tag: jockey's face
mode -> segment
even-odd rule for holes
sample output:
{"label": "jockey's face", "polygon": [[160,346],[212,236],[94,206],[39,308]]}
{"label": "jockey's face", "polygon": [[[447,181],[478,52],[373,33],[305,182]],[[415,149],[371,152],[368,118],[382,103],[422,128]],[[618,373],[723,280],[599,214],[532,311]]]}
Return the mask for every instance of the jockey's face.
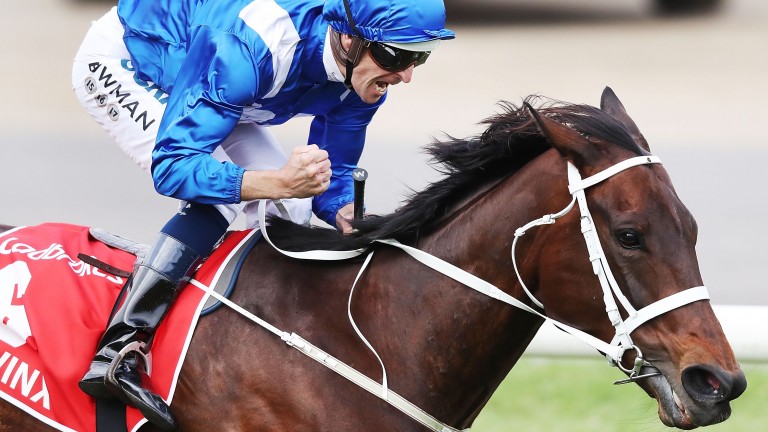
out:
{"label": "jockey's face", "polygon": [[[387,92],[389,85],[395,85],[401,82],[408,83],[411,81],[415,65],[411,65],[404,70],[397,72],[390,72],[380,67],[372,58],[369,50],[365,49],[357,66],[354,68],[351,82],[355,91],[364,102],[371,104],[376,102]],[[341,38],[342,45],[345,50],[349,50],[351,43],[351,37],[342,33]],[[342,74],[346,74],[346,69],[341,67]]]}

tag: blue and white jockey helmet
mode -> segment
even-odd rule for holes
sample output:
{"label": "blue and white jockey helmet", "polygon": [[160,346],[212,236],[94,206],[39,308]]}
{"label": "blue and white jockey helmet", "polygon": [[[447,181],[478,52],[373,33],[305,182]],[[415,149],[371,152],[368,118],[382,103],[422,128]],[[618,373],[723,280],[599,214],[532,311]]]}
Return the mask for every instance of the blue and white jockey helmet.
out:
{"label": "blue and white jockey helmet", "polygon": [[394,47],[411,51],[431,51],[436,48],[440,40],[452,39],[456,36],[453,31],[445,28],[445,8],[442,0],[325,0],[323,15],[333,29],[337,32],[360,37],[368,41],[385,43]]}

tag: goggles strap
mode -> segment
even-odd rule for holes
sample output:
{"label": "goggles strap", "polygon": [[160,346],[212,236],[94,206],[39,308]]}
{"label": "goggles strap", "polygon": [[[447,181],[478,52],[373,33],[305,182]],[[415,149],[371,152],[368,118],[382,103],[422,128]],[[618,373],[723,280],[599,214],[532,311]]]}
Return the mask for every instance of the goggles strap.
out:
{"label": "goggles strap", "polygon": [[347,17],[347,19],[355,35],[361,39],[365,39],[365,38],[358,28],[355,22],[349,5],[348,0],[344,0],[344,4],[345,10]]}

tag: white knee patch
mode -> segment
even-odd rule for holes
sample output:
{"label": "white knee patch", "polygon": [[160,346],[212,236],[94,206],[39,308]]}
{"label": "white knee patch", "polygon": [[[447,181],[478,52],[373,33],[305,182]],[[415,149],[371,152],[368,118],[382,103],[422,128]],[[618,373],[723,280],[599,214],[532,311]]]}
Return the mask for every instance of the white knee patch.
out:
{"label": "white knee patch", "polygon": [[[292,221],[299,224],[308,224],[312,216],[311,198],[304,198],[300,199],[297,198],[293,199],[287,199],[281,200],[282,204],[289,214]],[[257,214],[258,205],[258,201],[253,201],[246,204],[244,210],[246,218],[246,228],[259,228],[258,213]],[[267,204],[266,211],[268,215],[276,215],[284,218],[281,212],[271,200]]]}

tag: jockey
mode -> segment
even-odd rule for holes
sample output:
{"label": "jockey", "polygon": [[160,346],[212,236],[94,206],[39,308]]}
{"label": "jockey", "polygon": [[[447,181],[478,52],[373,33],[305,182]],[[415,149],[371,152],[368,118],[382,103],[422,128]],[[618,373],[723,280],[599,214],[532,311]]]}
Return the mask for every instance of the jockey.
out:
{"label": "jockey", "polygon": [[[152,174],[156,191],[181,201],[180,209],[161,230],[147,255],[135,265],[127,298],[116,311],[96,349],[95,357],[78,386],[94,398],[117,398],[138,408],[149,421],[164,430],[176,430],[177,422],[164,400],[147,388],[146,366],[136,349],[148,352],[154,333],[183,287],[240,212],[245,212],[247,227],[256,226],[256,200],[277,200],[294,221],[307,224],[312,213],[345,233],[352,229],[347,220],[353,212],[353,171],[362,152],[367,125],[386,98],[388,86],[411,81],[415,66],[422,64],[441,41],[455,36],[445,25],[443,0],[237,0],[224,2],[193,0],[120,0],[117,6],[92,25],[73,63],[73,88],[82,105],[130,157]],[[307,145],[299,145],[288,157],[265,126],[281,124],[298,115],[313,115]],[[105,377],[111,365],[115,376]]]}

